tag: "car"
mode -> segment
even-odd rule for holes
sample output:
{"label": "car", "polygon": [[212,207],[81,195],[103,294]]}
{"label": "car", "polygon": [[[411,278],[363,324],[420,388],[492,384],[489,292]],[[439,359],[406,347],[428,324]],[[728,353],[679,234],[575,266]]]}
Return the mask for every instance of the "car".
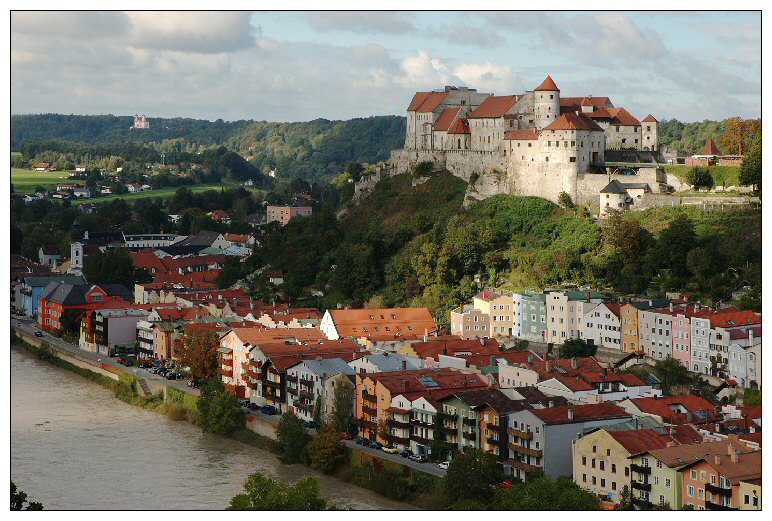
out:
{"label": "car", "polygon": [[274,415],[278,413],[278,411],[274,406],[268,405],[266,405],[262,407],[262,413],[266,415]]}
{"label": "car", "polygon": [[368,446],[370,445],[370,440],[366,438],[362,437],[357,440],[357,442],[359,445]]}
{"label": "car", "polygon": [[402,458],[408,458],[413,455],[413,454],[412,450],[408,449],[404,449],[400,454]]}
{"label": "car", "polygon": [[424,463],[428,461],[427,457],[425,455],[419,454],[413,454],[408,458],[412,461],[419,463]]}
{"label": "car", "polygon": [[369,446],[371,448],[380,450],[383,446],[383,444],[377,441],[372,441]]}
{"label": "car", "polygon": [[169,371],[169,370],[165,368],[161,368],[155,373],[162,377],[166,377],[165,376]]}
{"label": "car", "polygon": [[446,461],[439,463],[438,466],[440,469],[447,470],[449,466],[450,462],[449,461]]}
{"label": "car", "polygon": [[134,360],[128,359],[127,359],[124,364],[127,367],[133,367],[135,364]]}
{"label": "car", "polygon": [[178,373],[171,371],[165,375],[165,377],[166,379],[171,380],[177,380],[180,376]]}
{"label": "car", "polygon": [[119,357],[117,360],[118,363],[123,365],[124,363],[125,365],[126,359],[123,357]]}
{"label": "car", "polygon": [[513,485],[513,484],[512,480],[506,480],[499,483],[498,483],[497,487],[501,489],[511,489]]}
{"label": "car", "polygon": [[261,409],[261,405],[260,407],[258,404],[250,402],[246,407],[252,411],[257,411]]}
{"label": "car", "polygon": [[42,337],[45,335],[42,332],[38,331],[37,330],[34,334],[35,337]]}
{"label": "car", "polygon": [[395,454],[399,453],[399,449],[398,449],[395,447],[387,447],[385,446],[381,448],[382,451],[391,454]]}
{"label": "car", "polygon": [[149,369],[153,367],[155,367],[154,366],[153,362],[147,360],[140,362],[140,367],[142,368]]}
{"label": "car", "polygon": [[316,421],[310,420],[312,421],[306,421],[305,424],[306,428],[313,429],[318,429],[320,425]]}

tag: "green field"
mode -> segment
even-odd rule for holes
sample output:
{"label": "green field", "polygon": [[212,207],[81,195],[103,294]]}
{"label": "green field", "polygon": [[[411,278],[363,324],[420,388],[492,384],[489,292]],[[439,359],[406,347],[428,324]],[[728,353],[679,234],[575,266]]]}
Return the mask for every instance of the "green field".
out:
{"label": "green field", "polygon": [[[176,191],[179,187],[167,187],[136,193],[129,193],[95,197],[88,199],[78,199],[70,201],[75,205],[86,204],[93,204],[107,202],[118,199],[122,199],[131,200],[147,198],[167,198],[173,196]],[[220,184],[203,184],[205,185],[186,186],[194,193],[203,192],[203,191],[224,188],[234,187],[236,185]]]}
{"label": "green field", "polygon": [[30,193],[34,192],[34,188],[39,185],[47,187],[69,180],[69,172],[58,171],[54,172],[39,172],[32,170],[13,168],[11,170],[11,181],[14,187],[15,191],[22,193]]}
{"label": "green field", "polygon": [[[711,174],[715,182],[716,186],[738,186],[739,182],[738,178],[741,166],[720,166],[716,165],[707,167]],[[683,165],[669,165],[664,168],[666,172],[674,175],[682,181],[685,180],[687,172],[694,167]]]}

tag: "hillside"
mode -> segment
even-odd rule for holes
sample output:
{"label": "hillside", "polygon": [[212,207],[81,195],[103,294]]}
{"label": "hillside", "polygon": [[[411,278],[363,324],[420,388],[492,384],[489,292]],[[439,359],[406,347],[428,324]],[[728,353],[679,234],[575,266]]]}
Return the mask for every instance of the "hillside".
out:
{"label": "hillside", "polygon": [[228,122],[199,120],[186,118],[150,118],[151,128],[142,130],[132,129],[133,117],[105,115],[91,116],[45,114],[40,115],[16,115],[11,117],[11,148],[16,151],[33,150],[35,154],[42,150],[74,151],[79,149],[96,151],[96,155],[122,155],[125,149],[152,150],[138,145],[153,144],[157,154],[161,151],[160,143],[174,141],[174,146],[165,146],[164,151],[172,158],[174,150],[192,152],[203,147],[224,145],[246,157],[250,157],[252,165],[265,174],[275,169],[277,177],[288,179],[299,177],[311,181],[327,181],[342,172],[347,162],[375,163],[388,158],[390,151],[403,146],[405,131],[405,117],[380,116],[342,121],[317,120],[297,123],[278,123],[247,121]]}
{"label": "hillside", "polygon": [[710,212],[697,208],[664,208],[635,212],[601,225],[594,220],[577,216],[541,198],[498,195],[463,210],[461,206],[465,183],[444,172],[423,185],[411,188],[409,175],[394,176],[378,184],[372,194],[340,221],[336,221],[332,212],[298,220],[269,236],[262,259],[283,269],[291,297],[301,296],[310,287],[326,291],[321,306],[349,305],[428,306],[442,325],[448,325],[450,310],[469,299],[480,289],[474,279],[511,290],[587,284],[609,288],[620,293],[656,294],[669,290],[696,291],[705,302],[729,301],[734,290],[743,285],[761,286],[761,211],[744,209]]}

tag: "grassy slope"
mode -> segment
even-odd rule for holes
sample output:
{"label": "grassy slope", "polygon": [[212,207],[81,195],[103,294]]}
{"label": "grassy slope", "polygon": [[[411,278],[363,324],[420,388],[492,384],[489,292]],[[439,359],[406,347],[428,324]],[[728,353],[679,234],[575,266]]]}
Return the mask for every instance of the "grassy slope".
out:
{"label": "grassy slope", "polygon": [[40,185],[47,187],[63,182],[69,182],[69,172],[41,172],[25,169],[11,168],[11,182],[17,192],[24,193],[32,193],[36,185]]}
{"label": "grassy slope", "polygon": [[[710,172],[714,179],[716,186],[739,186],[738,178],[740,171],[740,166],[716,166],[708,167]],[[684,181],[691,166],[681,165],[672,165],[665,167],[666,172],[675,175],[679,180]]]}

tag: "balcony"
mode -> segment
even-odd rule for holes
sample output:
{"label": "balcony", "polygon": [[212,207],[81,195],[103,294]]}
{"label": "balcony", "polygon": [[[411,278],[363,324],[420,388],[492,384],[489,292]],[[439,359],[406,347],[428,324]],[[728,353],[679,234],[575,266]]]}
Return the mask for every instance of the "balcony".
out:
{"label": "balcony", "polygon": [[491,431],[496,432],[504,432],[505,430],[505,426],[501,425],[497,425],[492,423],[486,423],[486,428]]}
{"label": "balcony", "polygon": [[246,375],[248,376],[259,380],[261,378],[261,374],[260,373],[248,368],[246,371]]}
{"label": "balcony", "polygon": [[299,380],[299,383],[301,386],[312,387],[314,386],[314,381],[312,380],[306,379],[301,377]]}
{"label": "balcony", "polygon": [[285,376],[287,382],[297,383],[298,379],[297,376],[292,376],[294,375],[287,374],[286,377]]}
{"label": "balcony", "polygon": [[377,414],[377,410],[374,408],[373,408],[366,406],[362,406],[362,412],[366,414],[372,415],[376,415]]}
{"label": "balcony", "polygon": [[732,507],[719,504],[708,501],[707,500],[705,504],[706,510],[721,511],[731,511],[736,510],[738,509]]}
{"label": "balcony", "polygon": [[478,421],[477,419],[473,418],[463,418],[462,422],[463,422],[464,425],[475,427],[477,425]]}
{"label": "balcony", "polygon": [[632,488],[635,489],[650,492],[652,488],[651,483],[643,483],[636,481],[632,481]]}
{"label": "balcony", "polygon": [[508,428],[508,433],[513,436],[519,438],[527,440],[532,440],[533,438],[533,433],[531,432],[527,432],[516,429],[510,428]]}
{"label": "balcony", "polygon": [[221,358],[221,364],[224,366],[228,366],[232,367],[233,365],[233,359],[231,358]]}
{"label": "balcony", "polygon": [[396,443],[404,445],[408,445],[410,441],[410,439],[405,437],[401,437],[393,434],[387,433],[385,437],[386,440],[392,443]]}
{"label": "balcony", "polygon": [[247,385],[250,389],[257,390],[258,386],[258,383],[255,381],[251,381],[247,383]]}
{"label": "balcony", "polygon": [[364,401],[377,402],[377,398],[376,395],[370,394],[366,391],[363,390],[362,394],[362,398]]}
{"label": "balcony", "polygon": [[233,378],[233,370],[232,368],[228,369],[225,369],[221,367],[220,369],[219,367],[219,373],[224,376]]}
{"label": "balcony", "polygon": [[262,382],[265,385],[277,388],[281,388],[282,386],[281,382],[269,380],[267,379],[263,379]]}
{"label": "balcony", "polygon": [[631,471],[636,472],[640,474],[644,474],[648,475],[651,474],[651,468],[649,467],[645,467],[635,464],[631,464],[630,469],[631,467]]}
{"label": "balcony", "polygon": [[312,401],[316,400],[315,399],[315,395],[311,392],[300,389],[298,394],[300,398],[303,398]]}
{"label": "balcony", "polygon": [[433,443],[433,439],[424,438],[420,436],[413,434],[410,437],[411,440],[414,441],[419,444],[424,445],[430,445]]}
{"label": "balcony", "polygon": [[291,387],[286,387],[286,393],[289,395],[297,396],[298,392],[299,391],[295,388]]}
{"label": "balcony", "polygon": [[394,419],[389,418],[388,420],[387,418],[387,426],[392,427],[406,429],[410,428],[410,423],[406,422],[402,422]]}
{"label": "balcony", "polygon": [[463,438],[470,441],[475,442],[477,438],[475,433],[463,432],[462,435]]}
{"label": "balcony", "polygon": [[514,468],[520,469],[526,472],[539,472],[543,470],[542,467],[537,466],[522,462],[518,460],[511,459],[506,460],[507,464]]}
{"label": "balcony", "polygon": [[431,423],[425,422],[418,419],[412,418],[409,420],[409,424],[411,425],[429,428],[433,428],[435,424]]}
{"label": "balcony", "polygon": [[705,487],[706,492],[710,492],[717,495],[732,498],[732,488],[725,488],[715,485],[709,483],[705,483]]}
{"label": "balcony", "polygon": [[502,441],[502,439],[497,439],[492,436],[488,436],[486,439],[487,444],[492,445],[501,445]]}
{"label": "balcony", "polygon": [[532,449],[528,447],[525,447],[511,443],[507,445],[513,452],[540,458],[543,457],[543,450]]}

